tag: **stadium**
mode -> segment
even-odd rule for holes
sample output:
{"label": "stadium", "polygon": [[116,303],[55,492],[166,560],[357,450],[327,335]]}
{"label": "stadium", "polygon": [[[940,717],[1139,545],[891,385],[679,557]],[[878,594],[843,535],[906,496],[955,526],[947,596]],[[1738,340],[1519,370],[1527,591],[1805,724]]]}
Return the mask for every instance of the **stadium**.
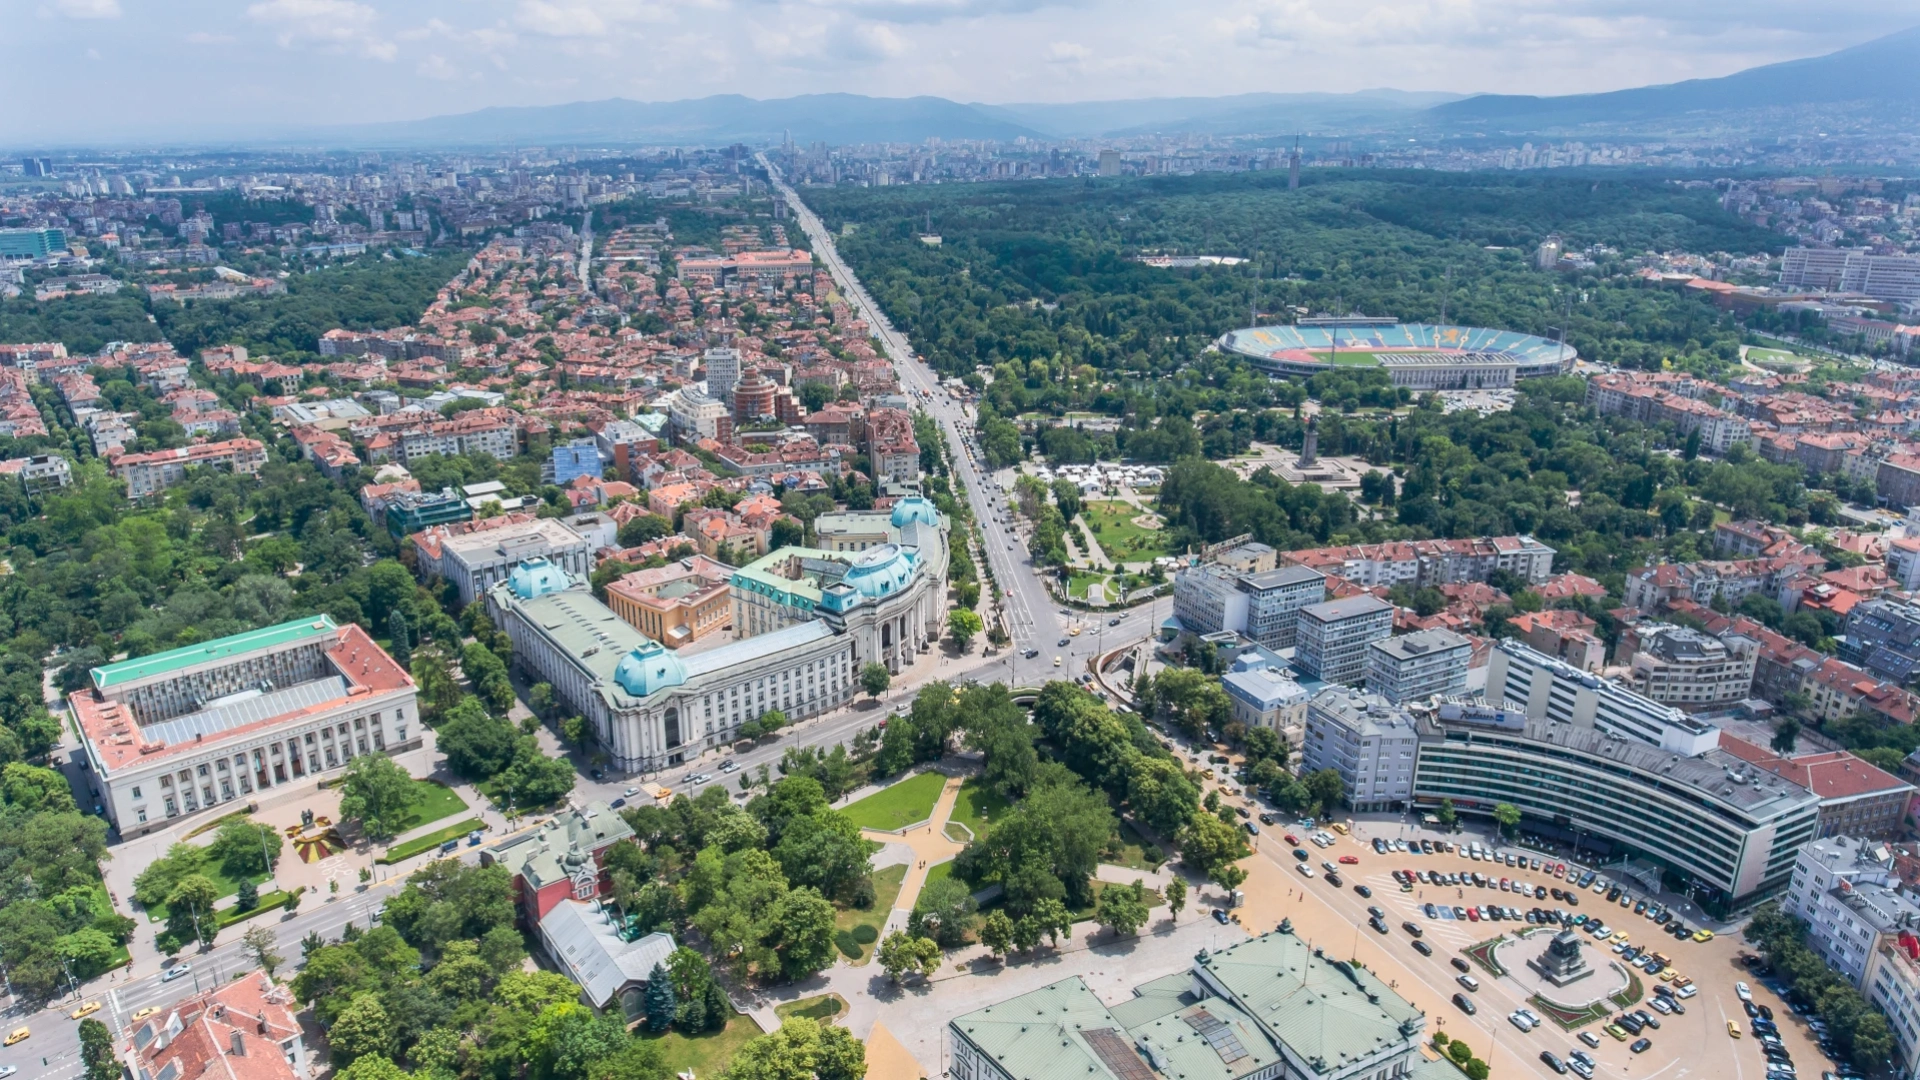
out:
{"label": "stadium", "polygon": [[1349,317],[1342,319],[1301,319],[1297,324],[1257,327],[1228,331],[1217,343],[1220,349],[1246,358],[1255,366],[1277,376],[1305,377],[1342,367],[1378,367],[1387,370],[1394,385],[1426,390],[1459,390],[1510,387],[1518,379],[1567,373],[1577,357],[1573,347],[1524,333],[1452,325],[1404,324],[1388,318]]}

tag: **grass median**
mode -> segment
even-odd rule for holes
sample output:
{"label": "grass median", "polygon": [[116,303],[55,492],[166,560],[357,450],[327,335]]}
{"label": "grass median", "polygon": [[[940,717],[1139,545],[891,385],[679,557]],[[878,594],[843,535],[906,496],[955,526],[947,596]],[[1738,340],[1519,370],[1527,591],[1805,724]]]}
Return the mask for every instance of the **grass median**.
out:
{"label": "grass median", "polygon": [[455,824],[392,847],[375,861],[383,865],[390,865],[440,846],[449,840],[456,840],[484,827],[484,822],[478,818],[470,818]]}

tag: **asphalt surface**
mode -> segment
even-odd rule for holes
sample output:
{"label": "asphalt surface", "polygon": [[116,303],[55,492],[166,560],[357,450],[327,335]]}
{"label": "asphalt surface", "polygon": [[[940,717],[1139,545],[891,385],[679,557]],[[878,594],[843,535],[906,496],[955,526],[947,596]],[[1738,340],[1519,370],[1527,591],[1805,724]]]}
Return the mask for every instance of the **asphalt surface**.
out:
{"label": "asphalt surface", "polygon": [[[1087,673],[1094,658],[1146,640],[1172,607],[1166,596],[1126,612],[1076,613],[1056,606],[1029,554],[1019,515],[1009,506],[1010,471],[996,476],[985,467],[973,438],[973,410],[940,387],[937,375],[917,360],[904,334],[895,329],[841,258],[821,221],[769,165],[769,172],[843,293],[860,311],[896,367],[903,386],[943,428],[956,478],[963,484],[980,532],[981,547],[1004,594],[1002,604],[1012,645],[991,656],[927,654],[882,697],[792,726],[780,738],[745,751],[717,750],[665,772],[592,780],[583,768],[574,799],[651,803],[640,783],[657,782],[684,793],[701,789],[688,778],[705,773],[739,797],[738,776],[776,765],[790,747],[823,747],[846,742],[906,705],[925,682],[971,678],[1028,687]],[[231,928],[214,949],[178,956],[192,970],[169,981],[159,969],[99,978],[29,1014],[11,1005],[0,1013],[0,1029],[30,1028],[30,1038],[0,1052],[0,1066],[15,1065],[21,1076],[60,1080],[81,1075],[76,1022],[69,1014],[83,1002],[99,1001],[101,1019],[123,1040],[140,1009],[169,1007],[259,966],[239,940],[244,928]],[[403,875],[328,900],[308,903],[290,917],[263,916],[251,923],[275,930],[283,978],[299,967],[301,940],[312,933],[335,939],[349,921],[365,927],[386,899],[405,885]],[[590,216],[582,221],[583,253],[591,253]],[[463,848],[461,858],[477,860],[477,852]],[[720,769],[729,760],[739,767],[730,773]]]}
{"label": "asphalt surface", "polygon": [[[159,968],[128,977],[96,979],[82,987],[79,996],[69,994],[28,1016],[11,1007],[5,1011],[5,1031],[27,1026],[33,1034],[23,1042],[0,1051],[0,1066],[15,1065],[21,1076],[60,1080],[83,1073],[79,1057],[78,1022],[69,1015],[84,1002],[99,1002],[102,1008],[92,1016],[108,1025],[120,1044],[133,1029],[132,1014],[149,1007],[165,1011],[175,1004],[258,967],[255,956],[239,940],[246,927],[264,926],[276,932],[282,973],[296,969],[301,958],[300,941],[312,932],[336,939],[349,921],[366,928],[387,897],[402,888],[405,879],[396,877],[358,891],[343,892],[328,902],[310,902],[290,916],[266,915],[222,933],[219,945],[208,951],[184,950],[176,960],[190,966],[188,974],[168,980]],[[466,850],[461,857],[477,862],[477,850]]]}
{"label": "asphalt surface", "polygon": [[955,475],[966,487],[986,557],[1004,594],[1003,608],[1013,646],[983,669],[989,677],[1016,685],[1034,685],[1062,677],[1079,678],[1093,656],[1150,636],[1161,618],[1172,611],[1169,598],[1135,609],[1113,626],[1119,614],[1075,613],[1056,606],[1047,592],[1041,569],[1035,566],[1007,496],[1012,473],[990,474],[973,437],[973,409],[941,388],[939,377],[916,356],[904,333],[895,328],[839,254],[829,230],[762,155],[760,160],[843,294],[862,314],[894,365],[904,387],[945,432]]}

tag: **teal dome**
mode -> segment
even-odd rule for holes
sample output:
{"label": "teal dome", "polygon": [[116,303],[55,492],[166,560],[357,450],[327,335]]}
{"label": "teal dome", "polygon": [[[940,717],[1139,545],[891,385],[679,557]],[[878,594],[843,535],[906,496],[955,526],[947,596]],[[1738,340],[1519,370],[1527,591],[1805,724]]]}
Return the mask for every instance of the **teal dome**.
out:
{"label": "teal dome", "polygon": [[643,698],[658,690],[683,684],[686,680],[686,670],[679,657],[656,642],[649,641],[636,647],[623,657],[616,668],[615,679],[624,690],[633,696]]}
{"label": "teal dome", "polygon": [[843,580],[866,597],[878,598],[895,594],[905,589],[912,579],[915,563],[915,553],[894,544],[884,544],[868,549],[860,554],[846,574]]}
{"label": "teal dome", "polygon": [[901,499],[893,506],[890,523],[896,528],[902,528],[911,523],[919,523],[937,527],[939,523],[939,513],[936,506],[929,500],[920,496],[911,496]]}
{"label": "teal dome", "polygon": [[522,561],[510,573],[509,583],[514,595],[523,600],[528,600],[568,588],[571,582],[566,572],[543,557]]}

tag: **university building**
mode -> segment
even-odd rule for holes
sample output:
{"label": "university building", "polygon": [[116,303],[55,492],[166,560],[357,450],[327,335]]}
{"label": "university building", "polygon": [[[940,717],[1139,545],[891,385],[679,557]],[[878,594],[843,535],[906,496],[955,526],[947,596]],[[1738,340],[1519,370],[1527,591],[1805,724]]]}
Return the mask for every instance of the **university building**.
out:
{"label": "university building", "polygon": [[[592,596],[583,580],[544,560],[525,561],[486,593],[490,614],[511,637],[516,664],[553,686],[557,697],[590,722],[600,745],[619,768],[630,771],[667,767],[736,738],[740,725],[776,709],[796,721],[844,706],[856,696],[859,669],[880,661],[897,673],[936,638],[945,614],[947,523],[928,500],[912,496],[897,503],[889,515],[903,542],[883,544],[851,556],[809,549],[781,549],[732,576],[737,641],[681,656],[642,632]],[[741,594],[754,596],[753,630],[742,635]],[[798,567],[794,579],[775,571]]]}
{"label": "university building", "polygon": [[339,626],[323,614],[93,669],[89,687],[67,697],[89,767],[99,779],[106,814],[124,838],[140,835],[177,818],[285,787],[308,788],[362,754],[389,754],[418,745],[420,734],[413,680],[358,625]]}

